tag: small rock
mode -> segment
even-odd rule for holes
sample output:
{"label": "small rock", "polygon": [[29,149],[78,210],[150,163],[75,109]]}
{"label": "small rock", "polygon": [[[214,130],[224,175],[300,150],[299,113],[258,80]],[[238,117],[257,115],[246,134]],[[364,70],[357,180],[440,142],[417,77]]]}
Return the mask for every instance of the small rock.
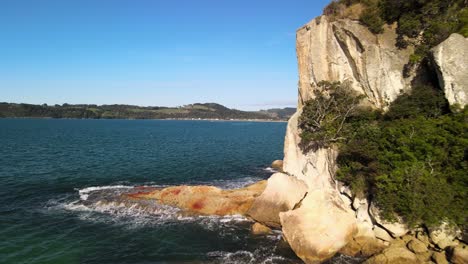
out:
{"label": "small rock", "polygon": [[451,254],[450,261],[455,264],[467,264],[468,262],[468,248],[459,246],[460,247],[454,247]]}
{"label": "small rock", "polygon": [[408,249],[415,253],[423,253],[428,251],[428,249],[427,247],[424,243],[417,239],[412,239],[414,240],[409,241],[407,245]]}
{"label": "small rock", "polygon": [[444,252],[434,252],[432,255],[431,259],[437,264],[449,264],[449,262],[447,260]]}
{"label": "small rock", "polygon": [[415,254],[405,248],[401,247],[392,247],[391,245],[391,247],[385,250],[380,254],[376,255],[373,257],[365,261],[364,264],[383,264],[381,263],[390,264],[412,264],[417,263],[419,262]]}
{"label": "small rock", "polygon": [[404,241],[405,244],[409,243],[410,241],[414,239],[414,236],[407,234],[408,235],[401,236],[400,239]]}
{"label": "small rock", "polygon": [[368,257],[376,254],[381,252],[387,247],[384,242],[374,237],[357,236],[338,252],[342,254],[350,256],[359,256]]}
{"label": "small rock", "polygon": [[283,171],[283,160],[276,160],[272,162],[271,166],[272,168],[281,172]]}
{"label": "small rock", "polygon": [[252,230],[252,234],[257,235],[262,235],[269,234],[271,233],[271,229],[268,227],[264,225],[257,222],[253,224],[252,227],[251,232]]}
{"label": "small rock", "polygon": [[391,236],[394,237],[399,237],[405,235],[409,230],[408,226],[405,224],[401,217],[394,215],[397,220],[396,222],[391,222],[387,221],[380,217],[380,209],[375,206],[376,205],[372,203],[369,209],[370,216],[372,217],[374,221],[384,228],[389,231]]}
{"label": "small rock", "polygon": [[432,253],[433,252],[427,251],[426,252],[418,253],[416,254],[416,258],[422,263],[433,262],[429,259],[431,259]]}
{"label": "small rock", "polygon": [[387,241],[392,241],[393,239],[389,234],[387,231],[382,228],[378,226],[374,226],[373,230],[376,237],[382,240]]}
{"label": "small rock", "polygon": [[416,238],[422,242],[427,246],[429,246],[430,242],[429,238],[425,233],[420,231],[420,232],[417,233]]}

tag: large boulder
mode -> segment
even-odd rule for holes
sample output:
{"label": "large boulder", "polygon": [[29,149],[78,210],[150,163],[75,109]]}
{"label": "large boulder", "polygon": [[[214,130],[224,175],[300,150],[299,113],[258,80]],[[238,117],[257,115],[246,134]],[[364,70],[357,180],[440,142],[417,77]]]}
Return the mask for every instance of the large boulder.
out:
{"label": "large boulder", "polygon": [[162,204],[178,207],[188,212],[197,214],[208,215],[234,215],[236,214],[245,215],[254,202],[255,198],[262,193],[266,186],[266,181],[261,181],[252,185],[242,188],[230,190],[226,190],[211,186],[176,186],[147,191],[144,190],[125,195],[130,199],[136,200],[153,199]]}
{"label": "large boulder", "polygon": [[444,252],[434,252],[431,257],[432,260],[437,264],[449,264],[448,260],[447,262],[446,256]]}
{"label": "large boulder", "polygon": [[427,245],[423,242],[417,239],[412,239],[412,240],[408,242],[407,246],[412,252],[417,254],[421,253],[428,252],[428,245]]}
{"label": "large boulder", "polygon": [[274,173],[268,180],[266,188],[263,192],[253,203],[247,214],[255,220],[268,226],[273,227],[281,227],[279,213],[293,209],[304,197],[307,191],[307,187],[303,181],[287,175],[283,173]]}
{"label": "large boulder", "polygon": [[459,244],[459,243],[456,239],[457,236],[460,235],[461,231],[455,227],[453,227],[444,222],[440,226],[433,228],[429,228],[429,237],[433,244],[437,245],[440,249],[444,249],[450,246],[455,246]]}
{"label": "large boulder", "polygon": [[281,213],[280,216],[283,233],[285,238],[295,253],[306,263],[319,263],[331,257],[351,241],[353,237],[357,232],[356,221],[352,212],[343,206],[343,202],[339,199],[333,199],[337,196],[322,190],[315,190],[308,193],[297,209]]}
{"label": "large boulder", "polygon": [[378,226],[374,226],[373,231],[375,235],[378,239],[380,239],[384,241],[392,241],[393,239],[387,231],[387,230],[384,229]]}
{"label": "large boulder", "polygon": [[371,204],[371,205],[369,209],[370,215],[373,219],[375,223],[377,223],[380,227],[384,229],[394,238],[402,236],[409,232],[409,228],[400,217],[396,216],[396,221],[392,222],[388,221],[384,219],[380,216],[381,214],[379,208],[374,205],[376,204]]}
{"label": "large boulder", "polygon": [[465,38],[461,35],[454,33],[447,39],[432,49],[433,59],[435,63],[437,71],[440,86],[444,89],[445,95],[448,101],[452,105],[457,104],[463,107],[468,103],[468,38]]}
{"label": "large boulder", "polygon": [[451,254],[450,261],[455,264],[464,264],[468,263],[468,248],[460,246],[456,247],[454,247],[451,252]]}

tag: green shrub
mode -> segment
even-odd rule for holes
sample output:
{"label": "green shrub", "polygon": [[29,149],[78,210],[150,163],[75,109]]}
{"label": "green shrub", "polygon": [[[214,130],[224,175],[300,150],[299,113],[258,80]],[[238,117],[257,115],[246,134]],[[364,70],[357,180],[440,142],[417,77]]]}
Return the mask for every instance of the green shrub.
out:
{"label": "green shrub", "polygon": [[329,16],[334,16],[338,14],[339,13],[341,4],[337,1],[334,0],[323,9],[323,14]]}
{"label": "green shrub", "polygon": [[330,146],[330,144],[338,142],[344,139],[342,136],[345,132],[346,127],[344,125],[347,119],[357,113],[359,102],[363,96],[358,96],[346,85],[336,82],[320,82],[314,92],[315,100],[310,100],[304,105],[302,114],[299,120],[299,127],[302,131],[300,144],[303,150],[307,151]]}
{"label": "green shrub", "polygon": [[[392,103],[387,113],[383,114],[377,111],[356,106],[351,114],[337,122],[335,117],[344,112],[345,106],[339,104],[349,103],[349,98],[345,100],[343,96],[358,98],[354,93],[346,94],[346,86],[339,83],[325,83],[325,90],[333,96],[322,96],[322,92],[304,105],[304,111],[300,119],[302,144],[305,152],[315,148],[335,145],[339,148],[337,178],[349,186],[356,195],[371,197],[382,210],[384,219],[394,220],[395,214],[402,216],[410,225],[417,225],[423,223],[430,226],[440,224],[441,221],[447,221],[460,225],[466,225],[466,217],[468,181],[468,109],[462,110],[458,113],[450,113],[443,93],[430,87],[417,86],[409,94],[403,94]],[[315,110],[321,105],[329,105],[330,101],[336,102],[326,116],[320,115]],[[341,127],[339,136],[340,140],[330,140],[336,131]],[[326,121],[319,126],[315,125],[320,116]],[[356,104],[361,99],[357,99],[350,101]]]}
{"label": "green shrub", "polygon": [[380,10],[376,7],[368,7],[361,15],[360,20],[363,24],[367,26],[372,33],[378,34],[383,32],[383,26],[386,22],[381,18],[380,14]]}

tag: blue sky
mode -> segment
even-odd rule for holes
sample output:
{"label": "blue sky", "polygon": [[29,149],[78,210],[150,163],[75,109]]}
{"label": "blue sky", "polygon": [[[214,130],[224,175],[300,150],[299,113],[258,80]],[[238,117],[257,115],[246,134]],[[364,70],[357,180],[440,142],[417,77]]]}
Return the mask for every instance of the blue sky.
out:
{"label": "blue sky", "polygon": [[328,1],[306,0],[289,1],[241,0],[231,1],[215,0],[40,0],[0,0],[0,102],[12,102],[60,104],[68,103],[103,104],[131,104],[147,106],[175,106],[198,102],[215,102],[239,109],[253,110],[275,107],[295,106],[297,98],[297,67],[295,51],[295,30],[319,14]]}

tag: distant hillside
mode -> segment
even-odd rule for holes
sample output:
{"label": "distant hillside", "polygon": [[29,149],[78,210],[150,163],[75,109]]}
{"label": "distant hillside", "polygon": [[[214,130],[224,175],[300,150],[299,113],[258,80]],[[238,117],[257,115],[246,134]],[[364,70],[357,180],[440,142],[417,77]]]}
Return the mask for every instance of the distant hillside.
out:
{"label": "distant hillside", "polygon": [[0,117],[22,117],[45,118],[68,118],[91,119],[219,119],[223,120],[238,119],[245,120],[249,119],[268,120],[286,120],[293,114],[292,108],[264,110],[260,111],[244,111],[228,108],[222,105],[214,103],[198,103],[177,107],[145,107],[130,105],[75,105],[67,104],[50,106],[45,104],[41,105],[6,103],[0,103]]}
{"label": "distant hillside", "polygon": [[263,113],[264,113],[272,117],[273,118],[277,118],[283,120],[287,120],[296,112],[296,108],[289,107],[285,108],[281,108],[283,109],[277,108],[265,110],[261,110],[258,112]]}

